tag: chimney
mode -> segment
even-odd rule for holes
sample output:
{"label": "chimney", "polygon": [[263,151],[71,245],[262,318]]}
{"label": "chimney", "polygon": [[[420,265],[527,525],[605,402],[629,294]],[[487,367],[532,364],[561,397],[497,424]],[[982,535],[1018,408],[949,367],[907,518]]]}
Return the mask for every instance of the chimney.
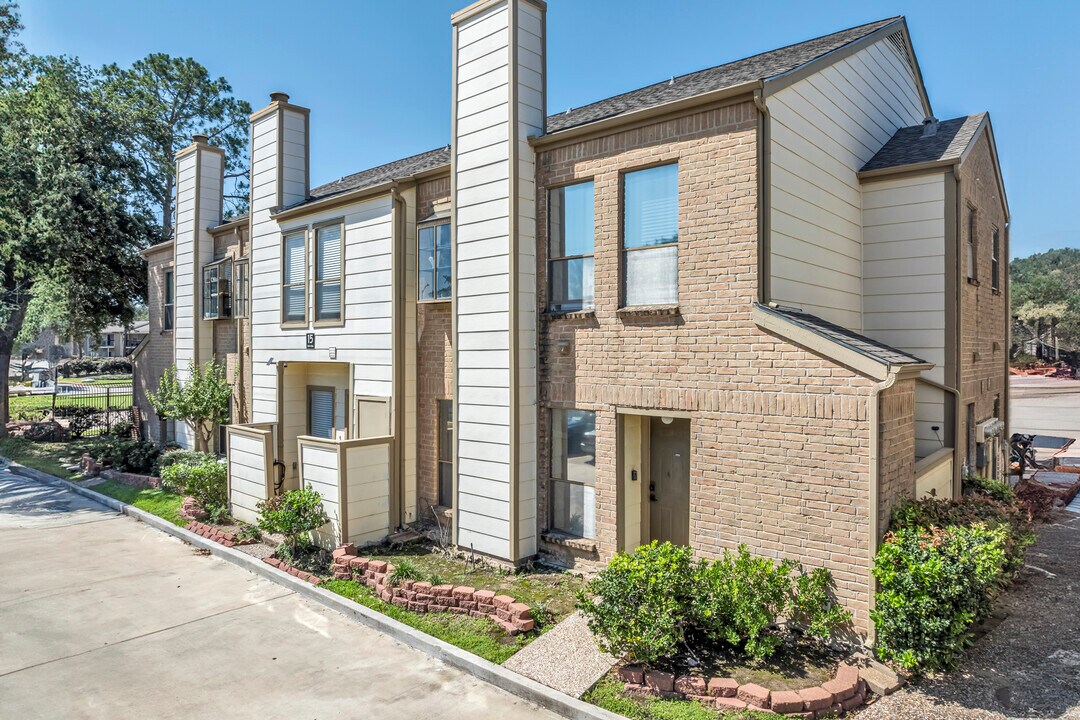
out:
{"label": "chimney", "polygon": [[482,0],[452,15],[454,71],[452,114],[452,164],[455,276],[455,443],[455,527],[457,545],[516,563],[537,552],[536,484],[537,388],[535,185],[535,155],[526,138],[543,133],[545,125],[545,3],[541,0]]}
{"label": "chimney", "polygon": [[[207,228],[220,224],[222,215],[224,151],[208,144],[207,135],[195,134],[191,144],[176,154],[176,217],[174,237],[174,359],[181,384],[189,377],[189,363],[201,365],[211,358],[213,348],[212,323],[202,319],[202,267],[213,260],[213,240]],[[193,448],[195,438],[185,423],[176,423],[175,431],[177,440],[185,448]]]}
{"label": "chimney", "polygon": [[932,116],[927,116],[923,122],[923,129],[921,137],[925,138],[935,136],[938,130],[939,122],[937,118]]}

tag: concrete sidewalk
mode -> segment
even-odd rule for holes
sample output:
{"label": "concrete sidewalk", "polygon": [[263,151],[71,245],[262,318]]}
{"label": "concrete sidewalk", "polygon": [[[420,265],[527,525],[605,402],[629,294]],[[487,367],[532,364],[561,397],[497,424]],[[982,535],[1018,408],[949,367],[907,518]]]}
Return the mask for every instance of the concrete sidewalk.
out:
{"label": "concrete sidewalk", "polygon": [[0,471],[0,716],[16,718],[183,718],[203,716],[277,718],[472,718],[479,714],[505,719],[558,717],[283,588],[72,493]]}

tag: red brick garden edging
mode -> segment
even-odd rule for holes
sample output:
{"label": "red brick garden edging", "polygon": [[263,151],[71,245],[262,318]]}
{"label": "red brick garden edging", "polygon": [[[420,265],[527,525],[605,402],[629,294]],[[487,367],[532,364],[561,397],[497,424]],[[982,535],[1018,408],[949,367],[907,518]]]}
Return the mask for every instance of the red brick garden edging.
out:
{"label": "red brick garden edging", "polygon": [[315,585],[320,585],[322,580],[319,576],[299,569],[290,565],[284,561],[272,556],[261,558],[266,563],[300,579]]}
{"label": "red brick garden edging", "polygon": [[374,589],[383,601],[414,612],[447,612],[481,618],[490,618],[512,634],[531,631],[535,624],[529,606],[516,602],[514,598],[487,590],[480,590],[465,586],[442,585],[432,586],[429,582],[405,580],[399,586],[393,587],[386,584],[395,567],[385,562],[357,556],[355,545],[345,544],[334,550],[331,568],[335,579],[354,579]]}
{"label": "red brick garden edging", "polygon": [[676,677],[671,673],[648,669],[638,665],[623,665],[617,672],[627,693],[653,695],[667,698],[695,700],[715,705],[719,710],[750,709],[770,710],[776,714],[809,720],[837,716],[862,705],[866,701],[867,689],[856,667],[841,663],[834,679],[817,686],[794,691],[773,691],[754,683],[740,684],[732,678],[717,677],[709,679],[687,675]]}
{"label": "red brick garden edging", "polygon": [[195,520],[187,522],[186,529],[196,534],[219,543],[227,547],[250,544],[254,543],[255,539],[238,540],[233,533],[224,532],[219,529],[207,524]]}

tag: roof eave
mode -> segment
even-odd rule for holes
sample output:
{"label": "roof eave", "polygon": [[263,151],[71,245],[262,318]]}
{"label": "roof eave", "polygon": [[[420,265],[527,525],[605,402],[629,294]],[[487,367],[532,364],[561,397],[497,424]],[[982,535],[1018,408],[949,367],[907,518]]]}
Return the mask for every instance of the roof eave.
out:
{"label": "roof eave", "polygon": [[249,220],[248,214],[241,217],[218,225],[209,227],[207,230],[213,234],[217,234],[247,224]]}
{"label": "roof eave", "polygon": [[960,164],[960,158],[956,157],[918,163],[911,163],[857,172],[859,180],[869,180],[897,174],[925,171],[940,170]]}
{"label": "roof eave", "polygon": [[667,115],[683,112],[700,106],[731,99],[743,95],[752,96],[753,92],[762,87],[762,80],[751,81],[648,107],[592,121],[540,136],[529,136],[528,141],[535,148],[546,148],[555,144],[602,132]]}
{"label": "roof eave", "polygon": [[144,258],[156,252],[172,247],[174,241],[170,240],[164,241],[140,250],[140,253]]}

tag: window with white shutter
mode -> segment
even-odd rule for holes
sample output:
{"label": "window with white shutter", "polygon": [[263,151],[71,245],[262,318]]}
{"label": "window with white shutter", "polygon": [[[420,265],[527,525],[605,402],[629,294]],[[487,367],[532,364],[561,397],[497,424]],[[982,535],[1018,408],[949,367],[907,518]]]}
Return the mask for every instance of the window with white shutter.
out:
{"label": "window with white shutter", "polygon": [[342,266],[343,262],[342,243],[342,227],[339,223],[317,228],[315,232],[316,237],[315,280],[315,321],[341,321],[343,308],[342,298]]}
{"label": "window with white shutter", "polygon": [[306,321],[306,282],[307,278],[306,263],[306,244],[304,231],[287,235],[283,239],[283,309],[282,318],[285,323],[296,322],[302,323]]}
{"label": "window with white shutter", "polygon": [[624,177],[623,241],[624,261],[624,298],[626,307],[678,303],[678,165],[666,165],[628,173]]}
{"label": "window with white shutter", "polygon": [[313,437],[332,439],[334,432],[334,390],[330,388],[317,388],[313,387],[308,389],[309,421],[308,434]]}

